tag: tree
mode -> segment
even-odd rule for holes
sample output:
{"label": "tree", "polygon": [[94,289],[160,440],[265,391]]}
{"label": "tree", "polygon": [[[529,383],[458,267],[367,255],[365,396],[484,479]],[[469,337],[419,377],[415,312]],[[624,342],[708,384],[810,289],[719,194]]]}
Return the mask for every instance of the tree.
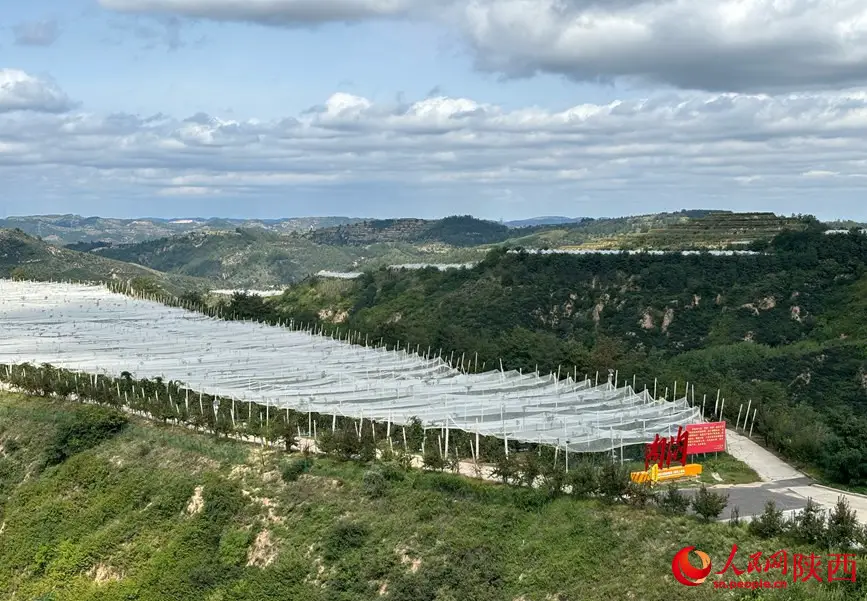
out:
{"label": "tree", "polygon": [[707,522],[720,516],[727,504],[729,495],[725,495],[711,491],[703,484],[697,492],[692,500],[691,505],[694,511]]}
{"label": "tree", "polygon": [[826,538],[828,547],[832,549],[845,549],[851,547],[858,539],[860,526],[855,513],[850,507],[846,497],[840,496],[834,508],[829,515]]}

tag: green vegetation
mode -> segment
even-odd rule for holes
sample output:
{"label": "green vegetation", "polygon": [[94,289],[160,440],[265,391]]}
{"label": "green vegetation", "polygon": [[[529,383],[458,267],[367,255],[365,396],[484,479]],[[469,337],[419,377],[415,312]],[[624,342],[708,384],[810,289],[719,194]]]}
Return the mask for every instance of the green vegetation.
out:
{"label": "green vegetation", "polygon": [[131,284],[175,295],[187,289],[206,289],[208,283],[199,279],[163,273],[137,265],[114,260],[95,255],[52,246],[28,235],[19,230],[0,230],[0,278],[61,281],[108,282],[123,286]]}
{"label": "green vegetation", "polygon": [[239,294],[223,308],[224,314],[275,322],[292,319],[321,328],[357,333],[353,339],[445,351],[446,356],[465,359],[464,368],[489,369],[499,366],[527,371],[594,373],[619,369],[620,379],[653,388],[671,397],[675,382],[695,385],[698,404],[707,394],[706,415],[713,413],[717,388],[726,398],[724,418],[733,424],[751,399],[756,412],[754,434],[793,462],[810,467],[828,480],[855,487],[867,486],[867,320],[863,319],[867,271],[867,236],[859,234],[824,236],[816,224],[801,232],[785,231],[768,243],[754,245],[763,255],[716,257],[704,254],[544,256],[495,250],[474,269],[441,272],[431,268],[414,272],[376,271],[337,285],[313,279],[288,289],[283,295],[260,301]]}
{"label": "green vegetation", "polygon": [[361,269],[393,264],[425,262],[439,262],[450,263],[477,260],[483,256],[483,252],[477,249],[457,248],[442,244],[416,245],[405,241],[377,242],[362,246],[316,242],[317,232],[280,234],[262,229],[239,229],[228,232],[195,233],[169,238],[163,238],[130,245],[121,245],[94,249],[93,254],[118,260],[140,264],[159,271],[207,279],[229,287],[256,288],[284,285],[298,281],[321,270],[354,271]]}
{"label": "green vegetation", "polygon": [[[491,246],[539,248],[573,247],[606,248],[702,249],[762,243],[784,229],[804,229],[816,223],[808,218],[786,218],[764,213],[738,213],[703,211],[682,212],[618,218],[586,219],[571,223],[535,225],[516,228],[467,216],[454,216],[436,220],[409,219],[359,220],[328,218],[313,220],[240,221],[236,220],[183,220],[176,222],[154,220],[118,221],[93,218],[83,220],[74,216],[25,218],[15,222],[31,231],[44,228],[53,232],[48,239],[76,239],[67,249],[139,265],[161,272],[205,279],[221,287],[254,288],[289,285],[322,270],[354,271],[404,263],[460,263],[480,260]],[[42,271],[59,280],[72,278],[56,267]],[[125,223],[133,240],[126,240],[120,233]],[[88,231],[94,236],[82,237]]]}
{"label": "green vegetation", "polygon": [[[794,552],[823,552],[825,547],[800,542],[788,528],[767,541],[739,528],[598,500],[469,480],[450,474],[403,469],[392,464],[367,465],[325,457],[288,459],[309,461],[303,474],[288,481],[278,476],[287,459],[280,453],[138,420],[94,446],[79,449],[57,465],[44,467],[62,423],[92,423],[91,408],[53,399],[0,393],[0,563],[0,597],[62,601],[262,600],[267,599],[328,600],[384,599],[412,601],[454,599],[663,599],[717,599],[721,593],[709,584],[686,589],[671,578],[671,558],[682,546],[693,545],[710,554],[719,570],[735,543],[740,550],[736,563],[743,569],[751,552],[762,551],[767,555],[797,543]],[[750,598],[824,601],[859,599],[867,592],[861,579],[855,583],[791,583],[786,591],[763,590],[746,593]],[[599,478],[615,473],[617,468],[602,468]],[[602,486],[620,495],[613,482]]]}
{"label": "green vegetation", "polygon": [[249,228],[263,228],[277,232],[307,231],[312,228],[331,227],[360,220],[346,217],[309,217],[266,220],[224,219],[220,218],[194,219],[164,219],[150,218],[122,219],[99,217],[85,217],[71,214],[61,215],[11,216],[0,220],[0,228],[19,229],[32,236],[37,236],[52,244],[69,245],[72,250],[86,251],[112,243],[117,244],[133,243],[196,231],[222,231],[233,230],[238,227]]}

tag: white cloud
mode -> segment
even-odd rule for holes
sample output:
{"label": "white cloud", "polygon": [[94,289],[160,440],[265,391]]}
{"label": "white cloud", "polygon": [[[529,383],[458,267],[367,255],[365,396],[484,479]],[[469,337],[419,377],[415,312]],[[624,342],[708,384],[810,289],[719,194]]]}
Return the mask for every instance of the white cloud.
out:
{"label": "white cloud", "polygon": [[408,17],[435,21],[462,33],[480,68],[517,77],[543,72],[561,74],[577,80],[606,81],[621,79],[669,85],[677,88],[743,92],[842,88],[867,83],[867,4],[859,0],[461,0],[99,0],[104,7],[118,11],[252,22],[276,26],[302,26],[311,24],[379,18]]}
{"label": "white cloud", "polygon": [[66,94],[52,82],[32,76],[20,70],[10,69],[0,69],[0,113],[15,111],[32,111],[54,113],[64,112],[72,108],[72,103]]}
{"label": "white cloud", "polygon": [[401,105],[377,103],[363,97],[340,93],[325,99],[320,110],[271,121],[197,114],[186,118],[58,111],[69,104],[63,93],[20,71],[0,70],[0,92],[0,176],[30,195],[44,192],[46,198],[60,190],[93,198],[214,197],[242,199],[281,198],[292,191],[348,186],[357,191],[369,186],[402,186],[419,199],[430,193],[451,198],[484,198],[486,188],[512,191],[510,198],[540,198],[556,194],[561,198],[629,199],[634,203],[650,197],[672,197],[701,207],[742,192],[754,201],[773,198],[781,202],[810,195],[821,185],[823,198],[833,194],[863,194],[867,185],[862,133],[867,129],[867,94],[829,92],[775,96],[726,93],[676,93],[602,104],[582,104],[559,112],[535,108],[511,110],[465,98],[435,97]]}

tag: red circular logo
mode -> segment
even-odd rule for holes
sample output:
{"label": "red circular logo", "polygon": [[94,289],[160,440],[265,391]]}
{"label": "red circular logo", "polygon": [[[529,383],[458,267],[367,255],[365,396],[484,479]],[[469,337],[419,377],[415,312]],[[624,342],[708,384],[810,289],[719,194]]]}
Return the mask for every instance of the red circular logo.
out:
{"label": "red circular logo", "polygon": [[[690,546],[682,549],[676,553],[672,561],[672,571],[675,578],[681,583],[687,586],[696,586],[704,582],[710,573],[711,569],[711,562],[710,558],[706,553],[696,550],[694,546]],[[697,568],[693,566],[689,559],[690,552],[694,552],[699,558],[701,562],[701,568]]]}

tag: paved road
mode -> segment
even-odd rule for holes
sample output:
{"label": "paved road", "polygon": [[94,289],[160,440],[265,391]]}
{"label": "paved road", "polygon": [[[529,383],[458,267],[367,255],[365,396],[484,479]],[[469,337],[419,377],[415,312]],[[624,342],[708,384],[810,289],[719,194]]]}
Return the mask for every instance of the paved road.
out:
{"label": "paved road", "polygon": [[810,498],[827,510],[832,510],[840,496],[844,496],[862,524],[867,524],[867,496],[850,493],[815,484],[813,480],[797,470],[772,453],[748,438],[730,429],[727,432],[727,449],[730,454],[750,466],[761,478],[762,482],[742,485],[718,485],[712,487],[715,491],[730,495],[727,508],[721,517],[722,521],[729,519],[733,508],[738,507],[740,518],[747,518],[761,514],[768,500],[773,500],[778,508],[789,514],[803,509]]}

